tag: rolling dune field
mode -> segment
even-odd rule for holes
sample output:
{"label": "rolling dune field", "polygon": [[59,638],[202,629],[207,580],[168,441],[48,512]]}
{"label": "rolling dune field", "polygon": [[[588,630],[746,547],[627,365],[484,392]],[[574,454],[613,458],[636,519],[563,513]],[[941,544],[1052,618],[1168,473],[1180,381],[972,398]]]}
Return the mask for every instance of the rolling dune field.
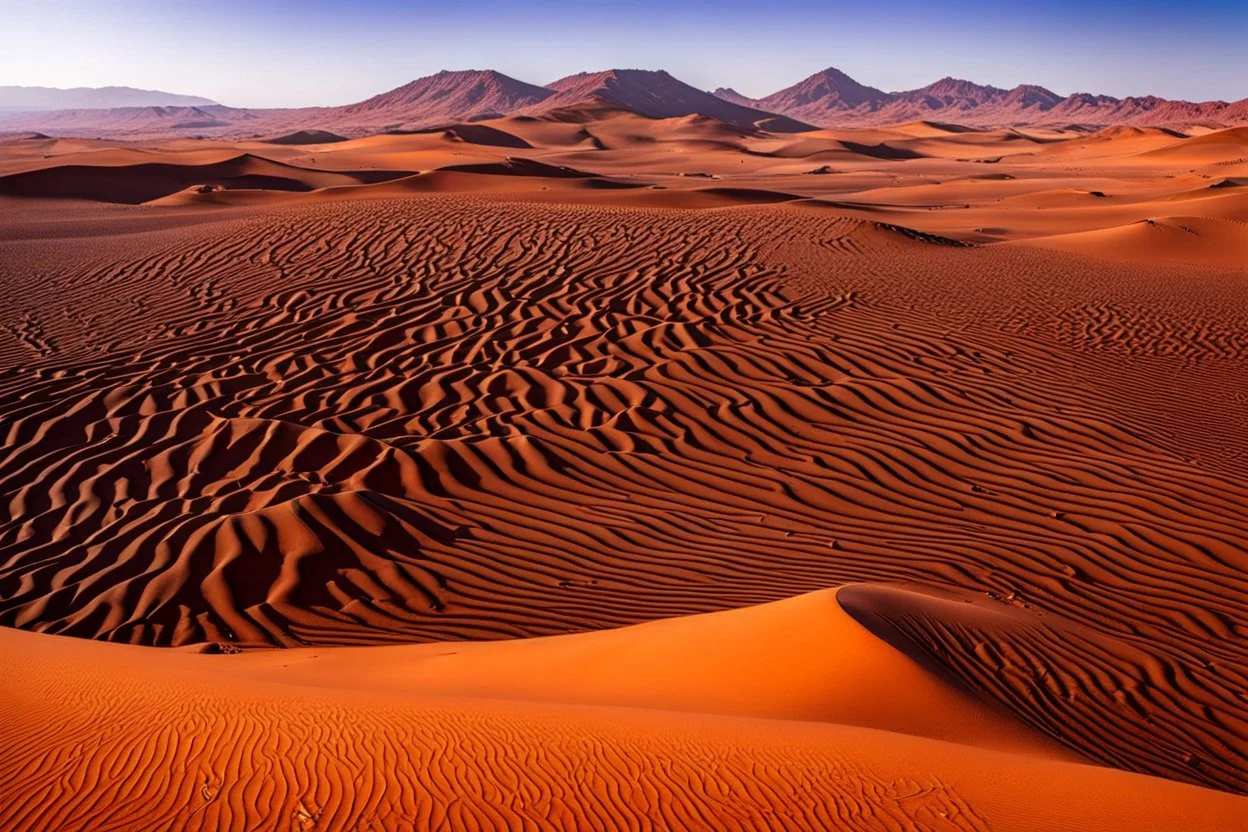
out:
{"label": "rolling dune field", "polygon": [[788,133],[694,115],[657,118],[600,106],[545,109],[436,130],[352,138],[311,130],[266,141],[116,141],[19,136],[0,140],[0,636],[0,829],[1248,829],[1248,136],[1242,127],[1210,132],[1112,128],[1097,133],[957,128],[937,123]]}

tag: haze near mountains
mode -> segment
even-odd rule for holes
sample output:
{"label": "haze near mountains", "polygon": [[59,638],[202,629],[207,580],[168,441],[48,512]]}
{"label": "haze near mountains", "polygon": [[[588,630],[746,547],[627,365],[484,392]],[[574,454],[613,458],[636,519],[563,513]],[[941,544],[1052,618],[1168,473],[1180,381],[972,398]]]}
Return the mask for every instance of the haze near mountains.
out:
{"label": "haze near mountains", "polygon": [[[419,129],[508,115],[547,115],[559,111],[614,108],[658,119],[701,114],[740,128],[796,133],[817,127],[861,127],[930,120],[980,127],[1099,127],[1116,124],[1181,128],[1196,126],[1217,128],[1248,122],[1248,98],[1233,103],[1172,101],[1152,96],[1117,98],[1080,92],[1064,97],[1037,85],[1022,85],[1006,89],[948,77],[916,90],[886,92],[861,83],[831,67],[767,96],[754,100],[725,87],[708,94],[662,71],[620,69],[572,75],[539,87],[492,70],[442,71],[354,104],[336,107],[287,109],[249,109],[216,105],[206,100],[155,92],[150,95],[187,100],[140,106],[125,105],[96,109],[61,109],[0,115],[0,131],[32,130],[59,135],[147,138],[164,135],[199,135],[233,138],[307,129],[330,130],[347,135]],[[93,99],[78,90],[75,100],[124,100],[101,89]]]}
{"label": "haze near mountains", "polygon": [[203,97],[170,93],[156,90],[145,90],[121,86],[93,88],[84,87],[65,89],[35,86],[0,86],[0,110],[35,111],[73,109],[101,109],[158,106],[191,106],[212,105],[216,102]]}

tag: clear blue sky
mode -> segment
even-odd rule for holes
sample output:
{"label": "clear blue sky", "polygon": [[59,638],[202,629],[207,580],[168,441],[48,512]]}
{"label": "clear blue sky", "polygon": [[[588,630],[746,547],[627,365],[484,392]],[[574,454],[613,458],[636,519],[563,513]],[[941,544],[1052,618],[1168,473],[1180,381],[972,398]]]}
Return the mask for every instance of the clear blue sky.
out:
{"label": "clear blue sky", "polygon": [[1248,97],[1248,0],[1018,3],[958,0],[954,2],[795,0],[658,2],[443,0],[439,2],[235,0],[0,0],[0,85],[92,86],[124,85],[202,95],[236,106],[334,105],[358,100],[440,69],[491,68],[539,85],[575,71],[620,67],[663,68],[697,87],[731,86],[748,95],[765,95],[830,65],[865,83],[888,90],[914,88],[947,75],[1003,86],[1036,82],[1062,94],[1084,91],[1115,95],[1150,94],[1198,100]]}

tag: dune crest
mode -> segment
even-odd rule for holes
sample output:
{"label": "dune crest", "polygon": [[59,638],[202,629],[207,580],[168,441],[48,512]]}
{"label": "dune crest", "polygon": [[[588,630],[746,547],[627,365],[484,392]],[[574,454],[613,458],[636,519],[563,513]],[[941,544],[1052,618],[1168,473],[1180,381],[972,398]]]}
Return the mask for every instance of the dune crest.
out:
{"label": "dune crest", "polygon": [[855,623],[839,606],[833,589],[750,608],[656,621],[625,628],[543,638],[488,642],[321,650],[310,648],[248,654],[229,661],[229,670],[254,680],[317,686],[344,686],[403,695],[485,698],[633,707],[763,718],[828,722],[874,728],[1055,759],[1080,760],[1056,743],[1026,729],[952,686],[946,685]]}

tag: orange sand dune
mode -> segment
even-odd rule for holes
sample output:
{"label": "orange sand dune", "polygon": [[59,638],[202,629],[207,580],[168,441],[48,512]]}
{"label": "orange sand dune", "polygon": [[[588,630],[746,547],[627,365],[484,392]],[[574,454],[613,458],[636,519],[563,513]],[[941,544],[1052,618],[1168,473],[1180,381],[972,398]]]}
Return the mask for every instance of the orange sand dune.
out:
{"label": "orange sand dune", "polygon": [[[1192,602],[1234,622],[1245,600],[1203,588],[1154,597],[1137,573],[1141,561],[1173,575],[1188,569],[1189,551],[1166,541],[1204,539],[1208,575],[1230,582],[1244,539],[1232,508],[1244,490],[1235,380],[1248,345],[1233,322],[1248,309],[1240,277],[1111,268],[1031,249],[961,248],[897,227],[844,219],[830,209],[738,207],[709,212],[482,201],[447,194],[382,202],[322,200],[148,236],[142,254],[75,273],[73,286],[29,286],[61,305],[94,285],[92,313],[116,321],[104,332],[76,315],[10,315],[16,364],[3,380],[13,416],[0,482],[10,495],[11,525],[1,573],[4,623],[113,640],[170,645],[206,641],[285,644],[543,635],[748,604],[865,577],[1016,593],[1088,627],[1144,604],[1180,617]],[[1129,641],[1164,666],[1178,653],[1205,650],[1202,628],[1142,624]],[[1183,383],[1203,396],[1158,398],[1158,382],[1176,372],[1148,355],[1216,362]],[[1239,748],[1227,734],[1226,765],[1186,772],[1195,781],[1231,785]],[[40,242],[45,272],[79,263],[72,240],[60,248]],[[1170,761],[1106,746],[1143,771],[1170,770]],[[1116,379],[1112,391],[1071,373],[1072,364]],[[981,282],[969,311],[960,296],[970,274]],[[520,245],[508,235],[517,225],[544,231]],[[1019,296],[1003,274],[1046,289]],[[1184,414],[1195,406],[1225,445]],[[1144,712],[1123,733],[1150,732]],[[1132,531],[1145,522],[1161,537]]]}
{"label": "orange sand dune", "polygon": [[395,694],[485,698],[638,707],[754,717],[843,723],[1059,759],[1082,759],[1065,752],[1060,745],[997,714],[956,687],[945,684],[867,632],[841,610],[830,590],[751,608],[656,621],[625,628],[538,639],[384,647],[263,651],[232,658],[222,670],[252,680],[315,686],[363,688]]}
{"label": "orange sand dune", "polygon": [[219,164],[241,156],[236,148],[228,146],[183,146],[178,143],[156,146],[137,146],[118,143],[93,142],[68,139],[43,139],[22,142],[6,143],[0,158],[0,174],[18,173],[75,165],[93,167],[116,167],[158,163],[195,166]]}
{"label": "orange sand dune", "polygon": [[[316,675],[309,650],[244,657],[170,654],[0,630],[0,708],[8,729],[0,743],[0,820],[7,828],[128,829],[277,827],[306,828],[582,828],[745,829],[824,829],[847,825],[855,829],[1231,829],[1241,822],[1248,799],[1107,769],[835,724],[431,695],[412,695],[425,666],[436,671],[437,655],[409,666],[398,647],[332,650]],[[615,663],[617,672],[656,670],[662,682],[671,661],[685,659],[662,639],[674,627],[704,628],[718,639],[732,638],[726,614],[639,628],[625,637],[637,646],[632,654],[590,649],[590,668]],[[476,670],[494,692],[506,689],[513,671],[529,678],[566,645],[557,639],[520,645],[516,664],[492,661],[513,645],[481,645]],[[856,698],[865,701],[873,681],[889,687],[917,681],[911,701],[922,699],[934,683],[884,657],[884,666],[840,666],[869,673]],[[66,800],[57,785],[67,775],[86,799]],[[843,643],[837,638],[821,651],[835,667]],[[457,658],[468,645],[429,645]],[[714,696],[714,679],[706,677],[696,686]],[[560,681],[547,677],[543,686],[552,693]]]}
{"label": "orange sand dune", "polygon": [[1168,261],[1230,267],[1243,266],[1248,249],[1248,222],[1200,217],[1164,217],[1142,220],[1130,225],[1101,230],[1081,232],[1029,240],[1027,244],[1103,257],[1112,257],[1149,262]]}
{"label": "orange sand dune", "polygon": [[253,189],[280,191],[304,191],[341,184],[358,184],[396,178],[406,172],[366,171],[331,173],[290,166],[247,154],[212,163],[189,165],[150,162],[130,165],[62,165],[0,177],[0,194],[29,197],[69,198],[135,204],[155,199],[189,186]]}
{"label": "orange sand dune", "polygon": [[[684,105],[704,94],[673,85],[674,105],[644,118],[601,92],[637,78],[600,76],[570,85],[591,98],[468,123],[340,140],[294,118],[256,140],[131,142],[23,137],[0,141],[0,618],[0,745],[0,828],[1239,829],[1248,783],[1248,421],[1248,157],[1239,131],[965,129],[937,123],[786,133],[736,108],[730,125]],[[495,80],[492,100],[559,97]],[[400,94],[417,102],[453,78]]]}
{"label": "orange sand dune", "polygon": [[320,146],[346,141],[346,137],[324,130],[301,130],[263,140],[265,143],[281,145],[316,145]]}
{"label": "orange sand dune", "polygon": [[1148,152],[1145,156],[1151,161],[1162,161],[1180,164],[1206,164],[1242,160],[1248,153],[1248,127],[1236,127],[1201,135]]}

